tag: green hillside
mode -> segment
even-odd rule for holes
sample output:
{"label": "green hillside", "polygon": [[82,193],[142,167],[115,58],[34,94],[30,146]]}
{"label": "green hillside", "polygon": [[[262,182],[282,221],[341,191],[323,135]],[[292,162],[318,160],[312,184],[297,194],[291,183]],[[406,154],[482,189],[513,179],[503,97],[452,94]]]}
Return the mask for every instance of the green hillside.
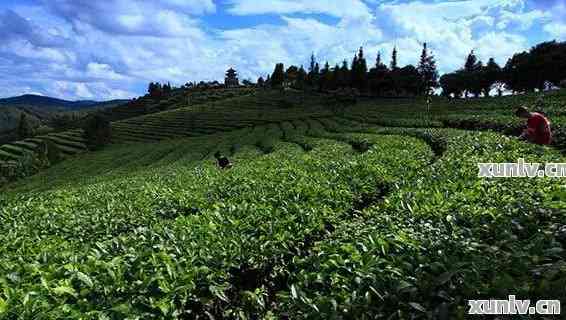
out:
{"label": "green hillside", "polygon": [[[152,119],[169,121],[168,117],[172,117],[172,121],[185,117],[192,117],[195,110],[210,112],[212,109],[210,103],[236,97],[249,95],[252,91],[247,89],[226,90],[193,91],[188,93],[180,89],[165,99],[153,99],[149,97],[143,97],[134,102],[128,103],[122,103],[114,108],[112,102],[108,103],[109,108],[104,108],[98,111],[108,119],[113,121],[114,135],[116,143],[127,141],[140,141],[140,134],[147,134],[145,140],[152,141],[169,138],[207,134],[215,132],[209,128],[202,128],[198,125],[194,128],[188,127],[182,131],[174,127],[175,134],[171,134],[171,130],[164,126],[154,130],[150,127]],[[79,128],[66,131],[41,134],[29,139],[0,144],[0,165],[6,161],[17,161],[26,153],[34,153],[40,141],[52,141],[64,156],[68,157],[87,150],[86,144],[81,127],[83,120],[80,116],[75,127]],[[159,113],[167,109],[179,109],[179,113]],[[231,108],[230,104],[224,107]],[[161,115],[151,116],[156,113]],[[103,102],[97,105],[105,105]],[[166,108],[161,107],[166,104]]]}
{"label": "green hillside", "polygon": [[[563,178],[479,178],[477,163],[490,162],[566,162],[560,139],[565,123],[566,93],[562,90],[547,95],[542,106],[557,128],[558,143],[551,147],[533,146],[509,136],[521,124],[511,116],[516,105],[535,103],[536,95],[453,101],[435,99],[429,111],[421,99],[361,99],[351,106],[331,96],[262,90],[254,93],[191,106],[174,105],[168,110],[112,122],[114,143],[100,151],[80,153],[46,170],[3,188],[0,197],[0,319],[80,319],[409,319],[466,319],[468,299],[506,296],[510,293],[531,299],[566,299],[563,288],[566,284],[566,190]],[[72,151],[81,149],[80,133],[66,133],[48,138]],[[218,150],[235,163],[231,170],[217,169],[213,155]],[[0,156],[17,153],[14,148],[0,149]],[[34,144],[31,140],[18,144],[23,150]]]}

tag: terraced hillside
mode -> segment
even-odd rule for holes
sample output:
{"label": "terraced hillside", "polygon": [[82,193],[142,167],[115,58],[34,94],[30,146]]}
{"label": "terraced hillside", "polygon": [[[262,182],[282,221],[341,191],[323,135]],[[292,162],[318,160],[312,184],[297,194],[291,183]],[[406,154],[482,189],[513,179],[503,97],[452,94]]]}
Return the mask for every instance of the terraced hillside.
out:
{"label": "terraced hillside", "polygon": [[[39,318],[294,319],[466,319],[468,299],[497,297],[504,299],[510,294],[529,299],[565,299],[566,194],[562,180],[550,178],[514,179],[479,179],[477,162],[513,162],[520,157],[531,163],[565,162],[566,158],[553,148],[529,145],[499,133],[425,127],[434,120],[418,102],[411,103],[418,117],[400,115],[409,104],[382,106],[367,101],[338,114],[318,108],[298,112],[275,98],[270,109],[233,104],[234,112],[196,116],[194,129],[207,123],[225,128],[240,122],[243,128],[201,136],[171,137],[151,143],[149,131],[183,133],[186,123],[174,124],[175,115],[191,115],[187,109],[147,117],[145,123],[153,122],[158,115],[165,119],[144,127],[142,122],[129,125],[146,129],[136,143],[126,131],[117,133],[127,144],[116,143],[101,151],[78,155],[30,178],[12,184],[0,194],[0,286],[0,318]],[[235,163],[231,170],[218,170],[211,155],[219,149]]]}
{"label": "terraced hillside", "polygon": [[[147,97],[139,99],[136,103],[126,104],[113,108],[104,109],[101,113],[113,120],[126,119],[152,113],[159,112],[163,109],[176,109],[191,104],[190,110],[198,109],[203,113],[210,113],[203,104],[252,94],[253,90],[245,89],[221,89],[210,91],[193,91],[187,92],[179,89],[175,91],[166,99],[151,99]],[[6,144],[0,146],[0,161],[18,161],[26,154],[36,152],[38,144],[44,140],[53,141],[64,156],[70,156],[87,151],[86,142],[82,136],[82,129],[56,133],[52,133]],[[128,124],[142,124],[145,120],[132,120],[116,123],[115,127],[117,135],[116,142],[140,140],[138,132],[152,129],[141,125],[137,128],[132,129]],[[207,134],[216,132],[215,128],[199,127],[186,134],[182,134],[187,130],[181,130],[175,134],[169,134],[176,131],[177,127],[167,128],[163,126],[163,132],[153,132],[147,140],[154,140],[181,136]],[[180,112],[177,117],[193,115]],[[217,131],[222,131],[227,129],[219,127]],[[163,117],[158,115],[155,119],[160,119]],[[166,104],[167,108],[159,107]]]}
{"label": "terraced hillside", "polygon": [[71,131],[58,133],[53,133],[19,141],[18,141],[0,146],[0,160],[8,161],[12,160],[15,161],[22,157],[26,153],[32,153],[36,152],[38,146],[43,140],[51,141],[54,143],[64,156],[70,156],[87,151],[86,143],[82,135],[82,130],[75,130]]}
{"label": "terraced hillside", "polygon": [[554,146],[566,153],[566,89],[548,92],[543,95],[534,94],[450,101],[444,98],[433,98],[430,110],[426,108],[425,100],[399,99],[382,100],[378,103],[372,102],[362,104],[350,110],[346,115],[349,119],[387,126],[410,127],[435,127],[456,128],[470,130],[492,130],[511,135],[518,135],[523,128],[525,121],[514,116],[514,111],[518,106],[525,105],[533,111],[541,112],[547,115],[552,123],[554,138]]}
{"label": "terraced hillside", "polygon": [[103,110],[102,114],[111,121],[117,121],[163,111],[186,107],[199,105],[221,100],[228,99],[251,94],[256,90],[252,88],[238,88],[236,89],[193,89],[189,90],[183,89],[175,89],[169,96],[157,98],[153,98],[147,95],[129,103],[113,108]]}
{"label": "terraced hillside", "polygon": [[225,99],[220,101],[132,118],[112,123],[114,142],[147,142],[184,137],[208,135],[212,133],[230,131],[247,127],[314,116],[315,117],[332,115],[332,111],[326,104],[327,98],[323,96],[305,96],[295,93],[281,93],[277,91],[262,91],[256,92],[252,95],[229,99]]}

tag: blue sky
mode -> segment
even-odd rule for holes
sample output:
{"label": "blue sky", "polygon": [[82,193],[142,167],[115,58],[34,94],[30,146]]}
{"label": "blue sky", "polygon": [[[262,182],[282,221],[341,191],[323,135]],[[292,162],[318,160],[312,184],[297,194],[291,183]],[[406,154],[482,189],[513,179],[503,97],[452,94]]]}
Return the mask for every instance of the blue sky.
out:
{"label": "blue sky", "polygon": [[311,53],[315,53],[319,61],[335,64],[345,59],[350,60],[359,46],[363,46],[370,65],[379,51],[388,61],[393,47],[398,46],[400,64],[416,64],[423,42],[427,42],[436,58],[441,73],[460,68],[472,48],[484,62],[493,56],[502,66],[513,53],[526,50],[536,43],[555,39],[566,41],[566,0],[433,0],[429,1],[331,0],[15,0],[0,0],[0,98],[33,92],[67,99],[94,99],[99,100],[136,97],[144,93],[150,81],[168,81],[177,86],[188,81],[222,79],[225,70],[232,65],[240,72],[240,77],[253,79],[271,72],[275,63],[306,65]]}

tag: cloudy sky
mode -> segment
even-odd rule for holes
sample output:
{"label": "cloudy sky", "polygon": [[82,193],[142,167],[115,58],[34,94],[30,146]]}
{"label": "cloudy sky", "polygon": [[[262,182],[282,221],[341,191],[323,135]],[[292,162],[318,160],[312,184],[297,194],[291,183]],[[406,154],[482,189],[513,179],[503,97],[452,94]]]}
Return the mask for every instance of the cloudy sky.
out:
{"label": "cloudy sky", "polygon": [[371,64],[379,50],[388,61],[394,44],[399,50],[400,64],[416,64],[423,42],[427,42],[435,55],[441,72],[447,72],[460,67],[472,48],[484,62],[492,56],[502,65],[513,53],[527,49],[538,42],[556,39],[566,41],[566,0],[472,0],[460,1],[438,0],[402,1],[394,0],[60,0],[0,0],[0,97],[32,93],[68,99],[94,99],[99,100],[134,97],[144,93],[149,81],[168,81],[177,86],[188,81],[222,79],[225,70],[232,65],[240,72],[241,78],[256,78],[271,72],[275,63],[306,65],[312,51],[319,60],[334,64],[346,58],[350,60],[358,47],[362,45]]}

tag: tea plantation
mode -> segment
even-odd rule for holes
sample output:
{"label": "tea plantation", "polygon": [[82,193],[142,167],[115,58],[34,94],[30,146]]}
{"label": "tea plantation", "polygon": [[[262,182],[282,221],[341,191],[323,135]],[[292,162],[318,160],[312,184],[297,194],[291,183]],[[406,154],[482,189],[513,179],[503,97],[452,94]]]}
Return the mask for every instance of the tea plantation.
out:
{"label": "tea plantation", "polygon": [[[456,101],[434,100],[429,111],[421,100],[361,100],[355,105],[335,108],[326,97],[261,91],[249,95],[125,119],[113,123],[114,143],[100,151],[80,153],[36,175],[4,186],[0,198],[0,319],[467,319],[468,299],[505,299],[511,294],[520,299],[566,299],[566,185],[564,178],[479,178],[477,164],[485,162],[566,162],[560,142],[551,147],[531,145],[509,136],[520,123],[512,117],[513,106],[535,103],[535,95]],[[566,93],[558,91],[545,97],[543,108],[560,131],[565,124]],[[231,170],[218,170],[213,155],[218,150],[235,163]]]}

